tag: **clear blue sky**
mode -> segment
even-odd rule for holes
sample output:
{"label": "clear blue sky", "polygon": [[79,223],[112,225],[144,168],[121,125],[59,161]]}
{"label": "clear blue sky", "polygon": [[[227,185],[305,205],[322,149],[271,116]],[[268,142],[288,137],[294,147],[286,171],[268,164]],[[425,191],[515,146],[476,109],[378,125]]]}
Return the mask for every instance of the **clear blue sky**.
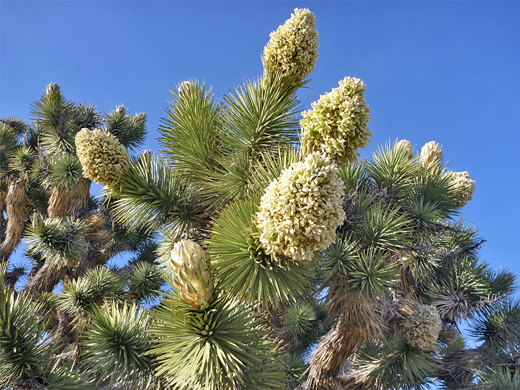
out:
{"label": "clear blue sky", "polygon": [[30,105],[51,81],[59,83],[67,99],[95,103],[101,111],[110,111],[123,102],[132,112],[145,112],[148,117],[147,147],[156,151],[159,119],[164,113],[171,88],[187,78],[198,78],[213,86],[216,96],[222,95],[238,81],[261,74],[261,54],[271,32],[288,18],[295,7],[309,8],[315,13],[320,37],[320,55],[309,88],[300,94],[305,109],[323,93],[334,87],[345,76],[360,77],[367,85],[367,98],[372,114],[373,142],[361,153],[366,157],[379,144],[395,137],[408,139],[419,147],[432,139],[441,143],[452,170],[469,172],[477,186],[473,201],[463,210],[464,221],[475,224],[487,241],[481,253],[496,269],[509,269],[520,275],[519,229],[520,171],[519,159],[520,132],[520,2],[192,2],[146,1],[1,1],[0,117],[13,116],[29,119]]}

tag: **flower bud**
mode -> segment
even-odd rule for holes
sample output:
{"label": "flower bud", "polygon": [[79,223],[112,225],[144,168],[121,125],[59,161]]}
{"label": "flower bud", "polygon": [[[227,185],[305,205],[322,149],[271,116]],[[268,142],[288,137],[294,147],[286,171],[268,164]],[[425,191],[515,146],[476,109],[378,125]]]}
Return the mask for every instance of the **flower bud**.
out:
{"label": "flower bud", "polygon": [[442,160],[442,147],[438,143],[434,141],[430,141],[422,147],[420,155],[419,162],[422,167],[426,169],[430,168],[439,167]]}
{"label": "flower bud", "polygon": [[48,84],[46,88],[46,93],[47,95],[52,94],[59,94],[60,92],[60,86],[56,83],[52,82]]}
{"label": "flower bud", "polygon": [[168,265],[173,275],[173,284],[176,289],[181,300],[188,305],[199,308],[211,302],[213,290],[213,283],[208,265],[208,258],[206,253],[199,244],[191,240],[180,240],[174,245]]}
{"label": "flower bud", "polygon": [[116,114],[120,116],[125,116],[126,114],[126,109],[124,105],[122,104],[118,106],[117,106],[116,110]]}
{"label": "flower bud", "polygon": [[409,141],[407,140],[400,140],[396,143],[395,148],[396,149],[403,149],[410,158],[414,157],[413,156],[413,147]]}

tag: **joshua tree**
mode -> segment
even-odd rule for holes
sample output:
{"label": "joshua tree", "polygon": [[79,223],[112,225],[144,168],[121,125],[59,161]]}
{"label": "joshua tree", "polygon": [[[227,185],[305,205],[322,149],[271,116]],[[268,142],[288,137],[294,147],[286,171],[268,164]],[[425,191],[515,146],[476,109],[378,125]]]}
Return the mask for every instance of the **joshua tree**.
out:
{"label": "joshua tree", "polygon": [[[509,272],[495,273],[477,258],[482,241],[475,229],[458,222],[460,210],[472,197],[475,185],[467,173],[450,172],[443,162],[441,146],[432,140],[417,153],[407,140],[384,145],[368,160],[358,160],[359,150],[370,142],[369,109],[364,97],[365,83],[348,76],[299,116],[298,89],[305,85],[319,55],[313,13],[297,9],[288,21],[274,32],[264,51],[264,75],[240,84],[219,101],[209,88],[195,80],[182,82],[175,91],[160,128],[161,153],[132,154],[144,137],[144,115],[129,116],[122,105],[102,118],[93,106],[67,102],[57,84],[51,84],[34,108],[32,125],[6,118],[1,126],[2,207],[9,219],[0,221],[2,268],[0,277],[0,388],[194,389],[422,389],[435,379],[450,389],[519,388],[520,306],[507,298],[515,278]],[[15,288],[23,270],[6,264],[23,236],[26,241],[26,255],[34,263],[24,287]],[[482,342],[476,348],[466,348],[457,327],[462,320],[473,320],[473,332]],[[136,254],[123,268],[107,268],[107,261],[125,250]],[[102,196],[94,199],[89,193],[91,180],[103,184]]]}

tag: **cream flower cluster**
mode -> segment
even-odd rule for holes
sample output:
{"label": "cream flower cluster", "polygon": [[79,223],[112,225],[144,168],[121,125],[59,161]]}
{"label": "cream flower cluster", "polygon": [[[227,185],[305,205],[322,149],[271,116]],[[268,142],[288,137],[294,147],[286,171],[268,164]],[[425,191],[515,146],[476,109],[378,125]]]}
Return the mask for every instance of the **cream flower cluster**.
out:
{"label": "cream flower cluster", "polygon": [[419,305],[416,309],[404,322],[405,336],[408,344],[424,351],[430,351],[435,349],[436,345],[436,341],[440,332],[442,324],[438,310],[433,305]]}
{"label": "cream flower cluster", "polygon": [[403,149],[407,154],[410,158],[413,157],[413,147],[409,140],[401,140],[397,142],[395,146],[396,149]]}
{"label": "cream flower cluster", "polygon": [[264,65],[267,73],[271,69],[276,69],[280,72],[282,76],[296,76],[302,80],[313,71],[315,63],[318,58],[318,33],[315,29],[315,21],[314,14],[307,9],[295,9],[294,12],[288,20],[275,31],[270,34],[270,40],[264,49]]}
{"label": "cream flower cluster", "polygon": [[294,261],[307,261],[312,259],[313,251],[326,249],[335,239],[335,229],[343,222],[345,215],[342,206],[344,195],[343,183],[339,177],[336,165],[329,159],[317,153],[312,153],[304,161],[295,163],[270,184],[262,198],[256,218],[256,224],[260,231],[260,241],[267,253],[276,256],[285,256]]}
{"label": "cream flower cluster", "polygon": [[75,139],[77,154],[80,160],[83,170],[83,174],[87,178],[100,183],[106,186],[111,186],[117,184],[118,180],[118,174],[124,173],[125,166],[128,164],[128,156],[125,148],[114,135],[106,131],[98,129],[91,131],[85,127],[76,135]]}
{"label": "cream flower cluster", "polygon": [[467,171],[462,172],[450,172],[449,175],[452,181],[452,186],[455,192],[456,196],[456,204],[458,207],[462,207],[466,205],[472,198],[473,194],[475,190],[475,181],[471,179]]}
{"label": "cream flower cluster", "polygon": [[322,95],[318,101],[312,103],[312,109],[302,113],[303,119],[299,122],[302,129],[302,148],[307,153],[318,151],[341,163],[348,163],[356,161],[358,156],[357,149],[367,146],[373,133],[366,127],[370,119],[370,112],[364,96],[365,84],[358,78],[347,77],[339,82],[339,87],[335,88],[330,92]]}
{"label": "cream flower cluster", "polygon": [[210,273],[208,263],[208,257],[202,246],[191,240],[181,240],[176,242],[172,251],[170,260],[167,264],[173,276],[173,285],[182,301],[187,304],[193,307],[199,308],[210,303],[212,299],[213,287],[213,282]]}
{"label": "cream flower cluster", "polygon": [[430,168],[439,167],[442,160],[443,153],[442,152],[442,147],[438,143],[434,141],[430,141],[422,147],[419,159],[419,163],[422,167],[426,169]]}

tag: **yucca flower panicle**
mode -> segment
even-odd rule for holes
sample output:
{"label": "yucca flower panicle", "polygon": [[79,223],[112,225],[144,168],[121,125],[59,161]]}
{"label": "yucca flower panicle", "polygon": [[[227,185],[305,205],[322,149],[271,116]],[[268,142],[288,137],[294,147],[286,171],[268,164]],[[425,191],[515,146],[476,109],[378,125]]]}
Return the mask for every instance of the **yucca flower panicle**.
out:
{"label": "yucca flower panicle", "polygon": [[467,171],[462,172],[449,172],[448,174],[451,179],[452,183],[452,187],[455,193],[455,202],[458,207],[462,207],[466,205],[472,198],[473,194],[475,190],[475,181],[471,179]]}
{"label": "yucca flower panicle", "polygon": [[346,77],[339,82],[339,87],[321,96],[319,100],[311,104],[312,109],[302,113],[303,119],[299,122],[302,130],[301,138],[302,148],[305,153],[317,152],[322,153],[340,163],[345,164],[356,162],[359,154],[357,150],[368,145],[373,132],[366,126],[370,119],[370,111],[364,97],[365,85],[359,78]]}
{"label": "yucca flower panicle", "polygon": [[275,256],[286,256],[294,261],[311,261],[314,251],[326,249],[335,239],[335,229],[343,222],[345,215],[342,206],[344,195],[343,183],[339,177],[337,166],[329,159],[317,153],[312,153],[304,161],[295,163],[281,173],[279,178],[273,181],[268,187],[260,202],[259,210],[256,216],[256,225],[260,231],[260,241],[267,253]]}
{"label": "yucca flower panicle", "polygon": [[307,9],[295,9],[294,12],[288,20],[275,31],[270,34],[270,40],[264,49],[264,55],[263,60],[265,73],[276,71],[283,77],[295,77],[302,79],[309,75],[314,69],[315,63],[318,58],[318,33],[315,28],[315,18],[313,13]]}
{"label": "yucca flower panicle", "polygon": [[202,247],[194,241],[184,239],[175,243],[174,247],[171,252],[171,257],[167,264],[173,276],[173,286],[176,290],[180,300],[186,304],[196,308],[201,308],[206,306],[212,301],[213,295],[213,283],[210,272],[208,262],[208,256]]}
{"label": "yucca flower panicle", "polygon": [[412,314],[407,317],[404,323],[405,335],[407,343],[411,346],[424,351],[432,351],[436,349],[436,341],[439,336],[442,324],[439,313],[435,306],[429,305],[418,305]]}
{"label": "yucca flower panicle", "polygon": [[125,148],[114,135],[101,129],[90,130],[84,127],[76,136],[75,139],[77,154],[83,168],[83,175],[87,178],[109,187],[115,185],[119,182],[119,178],[124,172],[129,163],[128,155]]}
{"label": "yucca flower panicle", "polygon": [[439,168],[442,161],[443,156],[442,147],[438,143],[434,141],[430,141],[423,146],[420,153],[419,160],[419,165],[426,169],[435,168]]}

